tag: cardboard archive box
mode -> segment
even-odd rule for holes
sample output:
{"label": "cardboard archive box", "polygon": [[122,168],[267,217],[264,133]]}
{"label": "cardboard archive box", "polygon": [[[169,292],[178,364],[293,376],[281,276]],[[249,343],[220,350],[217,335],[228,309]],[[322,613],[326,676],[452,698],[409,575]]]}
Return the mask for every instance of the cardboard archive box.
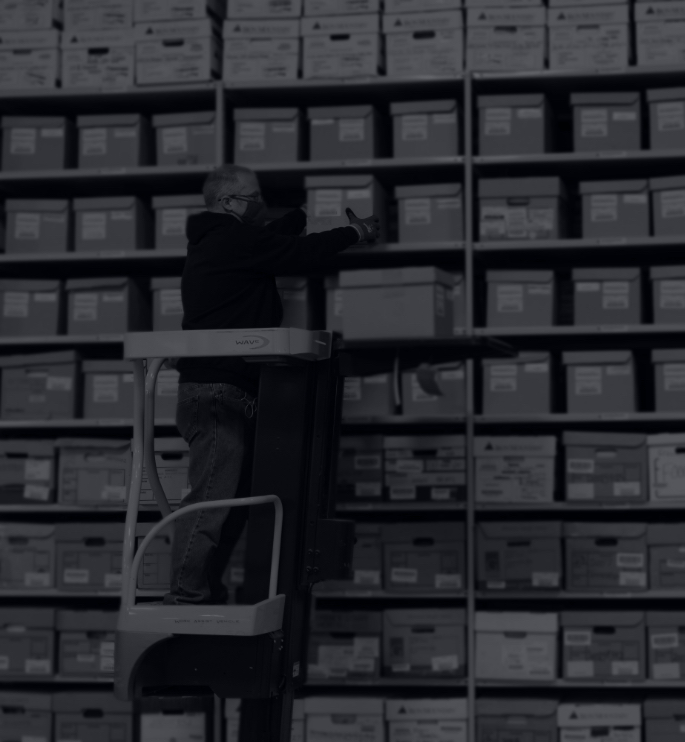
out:
{"label": "cardboard archive box", "polygon": [[685,266],[651,266],[650,271],[650,278],[652,286],[653,307],[652,308],[654,324],[678,324],[685,323]]}
{"label": "cardboard archive box", "polygon": [[7,590],[28,591],[54,587],[55,567],[55,525],[16,523],[2,523],[0,527],[0,588]]}
{"label": "cardboard archive box", "polygon": [[356,501],[365,500],[380,501],[383,493],[383,436],[379,435],[369,436],[341,436],[338,450],[337,477],[336,493],[338,501]]}
{"label": "cardboard archive box", "polygon": [[503,590],[559,589],[561,585],[562,569],[562,558],[561,523],[557,521],[531,522],[512,521],[508,522],[493,522],[488,521],[477,524],[477,584],[480,589]]}
{"label": "cardboard archive box", "polygon": [[548,503],[553,501],[555,481],[556,438],[552,436],[531,437],[527,436],[494,437],[476,436],[474,442],[476,490],[475,502],[488,503]]}
{"label": "cardboard archive box", "polygon": [[2,155],[2,171],[60,170],[70,166],[72,161],[74,138],[74,130],[72,122],[64,117],[27,117],[3,116],[1,122],[3,132]]}
{"label": "cardboard archive box", "polygon": [[552,410],[552,392],[551,357],[548,352],[526,352],[507,359],[483,359],[483,415],[549,414]]}
{"label": "cardboard archive box", "polygon": [[557,717],[560,742],[571,742],[578,739],[591,739],[597,742],[610,742],[618,737],[624,742],[640,742],[642,723],[641,713],[642,709],[639,703],[629,704],[559,704]]}
{"label": "cardboard archive box", "polygon": [[580,182],[580,193],[582,197],[582,235],[584,239],[623,238],[650,237],[650,203],[647,180],[623,180],[604,182]]}
{"label": "cardboard archive box", "polygon": [[130,30],[98,30],[84,31],[74,34],[64,34],[61,43],[61,70],[62,88],[69,89],[97,88],[101,89],[125,87],[132,87],[134,83],[135,61],[135,51],[134,40]]}
{"label": "cardboard archive box", "polygon": [[185,695],[176,697],[152,696],[141,699],[140,706],[136,705],[136,725],[139,731],[137,738],[142,742],[151,742],[161,739],[170,741],[177,738],[179,728],[183,730],[185,739],[195,739],[199,741],[209,739],[209,732],[212,715],[212,708],[213,700],[205,697]]}
{"label": "cardboard archive box", "polygon": [[67,279],[65,288],[67,295],[67,335],[77,335],[119,334],[148,328],[149,307],[140,285],[134,279],[113,277],[111,278],[79,279]]}
{"label": "cardboard archive box", "polygon": [[133,0],[65,0],[64,7],[64,28],[66,32],[71,33],[77,31],[99,29],[129,29],[133,22]]}
{"label": "cardboard archive box", "polygon": [[499,156],[533,154],[544,154],[552,149],[552,130],[551,113],[545,94],[519,95],[477,96],[478,116],[478,151],[481,156]]}
{"label": "cardboard archive box", "polygon": [[393,154],[394,158],[417,157],[446,157],[458,155],[460,150],[459,107],[457,100],[442,100],[399,102],[390,103],[390,112],[393,124]]}
{"label": "cardboard archive box", "polygon": [[610,504],[646,502],[648,495],[647,435],[637,433],[617,433],[564,431],[563,436],[565,454],[565,498],[567,502],[596,502]]}
{"label": "cardboard archive box", "polygon": [[54,501],[55,491],[55,445],[53,440],[1,440],[0,445],[0,504],[44,504]]}
{"label": "cardboard archive box", "polygon": [[464,68],[464,34],[462,14],[460,10],[446,10],[440,11],[416,12],[390,15],[387,11],[383,16],[383,30],[385,43],[387,76],[403,78],[420,77],[457,77]]}
{"label": "cardboard archive box", "polygon": [[307,679],[372,679],[380,677],[382,622],[382,614],[378,611],[315,611],[310,622]]}
{"label": "cardboard archive box", "polygon": [[635,4],[635,16],[637,64],[641,67],[664,67],[681,65],[685,59],[685,2],[678,0],[647,2],[641,0]]}
{"label": "cardboard archive box", "polygon": [[175,417],[177,404],[180,373],[174,369],[168,369],[163,367],[158,374],[155,396],[155,420],[159,421],[163,420],[167,421],[175,421]]}
{"label": "cardboard archive box", "polygon": [[53,672],[55,609],[49,608],[4,608],[0,609],[0,655],[7,659],[0,666],[0,679],[5,681],[10,680],[42,679],[51,676]]}
{"label": "cardboard archive box", "polygon": [[142,201],[136,195],[98,198],[77,198],[73,200],[73,208],[75,212],[75,234],[74,247],[75,251],[135,250],[149,248],[151,241],[151,225],[150,216]]}
{"label": "cardboard archive box", "polygon": [[152,308],[152,323],[153,331],[177,331],[182,329],[183,309],[181,294],[181,278],[171,277],[151,278]]}
{"label": "cardboard archive box", "polygon": [[12,0],[5,0],[0,6],[0,27],[3,31],[12,30],[45,30],[62,24],[63,4],[60,0],[43,0],[36,4],[17,3]]}
{"label": "cardboard archive box", "polygon": [[464,240],[464,230],[462,200],[462,184],[444,184],[409,186],[395,186],[395,197],[398,202],[399,211],[398,224],[400,242],[421,244],[435,242],[450,242]]}
{"label": "cardboard archive box", "polygon": [[57,587],[61,590],[94,592],[117,592],[121,590],[122,584],[121,570],[122,566],[123,532],[122,523],[108,523],[90,524],[86,533],[81,525],[67,523],[56,525]]}
{"label": "cardboard archive box", "polygon": [[215,115],[214,111],[171,114],[156,114],[151,118],[156,138],[156,165],[164,166],[215,164],[217,147]]}
{"label": "cardboard archive box", "polygon": [[606,70],[619,70],[627,68],[632,58],[630,17],[628,4],[594,4],[587,6],[569,1],[564,8],[550,8],[548,15],[549,43],[549,69],[554,70],[590,69],[595,71]]}
{"label": "cardboard archive box", "polygon": [[30,738],[44,742],[50,741],[52,730],[52,699],[50,694],[31,692],[27,693],[2,691],[0,695],[0,742],[12,742],[12,740],[25,740]]}
{"label": "cardboard archive box", "polygon": [[78,116],[77,123],[79,142],[78,151],[78,168],[103,168],[136,167],[149,164],[151,160],[150,141],[151,135],[149,121],[140,114],[118,114],[114,115]]}
{"label": "cardboard archive box", "polygon": [[130,440],[125,440],[92,438],[88,439],[61,438],[54,441],[59,453],[58,488],[58,502],[63,505],[80,506],[91,508],[117,506],[121,506],[126,502],[130,477],[131,461]]}
{"label": "cardboard archive box", "polygon": [[[171,555],[172,533],[168,527],[158,532],[148,546],[143,556],[137,579],[137,587],[141,589],[158,591],[169,590],[171,573]],[[136,549],[140,548],[141,543],[154,524],[148,523],[137,523],[136,528]]]}
{"label": "cardboard archive box", "polygon": [[480,241],[559,239],[566,236],[566,192],[562,181],[556,177],[533,177],[510,179],[512,178],[479,179],[478,186]]}
{"label": "cardboard archive box", "polygon": [[293,163],[302,159],[303,132],[300,111],[296,108],[233,108],[233,116],[235,135],[233,153],[233,162],[242,165],[250,165],[256,163]]}
{"label": "cardboard archive box", "polygon": [[370,697],[316,697],[304,698],[305,730],[305,742],[342,742],[346,739],[358,739],[367,742],[385,742],[385,733],[383,711],[383,699]]}
{"label": "cardboard archive box", "polygon": [[[60,56],[59,43],[60,35],[57,29],[38,30],[4,31],[0,40],[0,90],[33,89],[55,89],[60,79]],[[17,8],[24,4],[16,3]]]}
{"label": "cardboard archive box", "polygon": [[453,333],[453,316],[452,292],[455,277],[441,269],[427,266],[386,269],[372,269],[353,271],[342,271],[339,275],[340,286],[343,290],[343,336],[349,340],[367,340],[371,339],[451,337]]}
{"label": "cardboard archive box", "polygon": [[481,680],[524,680],[542,682],[555,680],[557,676],[557,643],[558,617],[556,613],[540,613],[510,612],[495,613],[477,611],[475,620],[476,640],[476,663],[475,676]]}
{"label": "cardboard archive box", "polygon": [[649,678],[656,681],[681,680],[685,677],[685,613],[670,611],[651,611],[646,614],[648,645],[648,652]]}
{"label": "cardboard archive box", "polygon": [[111,692],[80,692],[57,693],[53,698],[53,705],[55,732],[56,738],[67,739],[71,734],[75,739],[88,740],[117,740],[117,742],[131,742],[133,735],[133,706],[131,702],[118,700]]}
{"label": "cardboard archive box", "polygon": [[624,681],[643,682],[646,677],[645,616],[641,611],[603,611],[599,612],[563,611],[561,617],[563,656],[563,678],[572,681]]}
{"label": "cardboard archive box", "polygon": [[563,352],[562,359],[566,372],[567,396],[567,412],[572,413],[592,414],[631,413],[636,411],[636,386],[632,351],[597,351],[595,352]]}
{"label": "cardboard archive box", "polygon": [[200,20],[164,21],[135,25],[134,30],[136,65],[136,85],[162,85],[167,84],[208,82],[220,76],[222,67],[221,39],[218,26],[209,18]]}
{"label": "cardboard archive box", "polygon": [[677,590],[685,588],[685,526],[681,523],[671,523],[663,524],[649,523],[647,531],[647,540],[649,551],[650,587],[654,590]]}
{"label": "cardboard archive box", "polygon": [[402,397],[402,414],[406,417],[422,417],[461,416],[465,415],[466,386],[463,360],[449,363],[431,365],[423,364],[417,368],[402,371],[401,377]]}
{"label": "cardboard archive box", "polygon": [[640,324],[642,319],[641,284],[641,273],[639,268],[576,268],[571,272],[574,285],[574,324],[578,326],[609,325],[618,324],[623,325]]}
{"label": "cardboard archive box", "polygon": [[355,541],[353,553],[352,568],[352,580],[329,580],[316,584],[314,591],[316,595],[331,592],[345,592],[349,594],[364,595],[382,589],[383,559],[383,548],[381,538],[382,525],[377,523],[364,523],[356,522],[355,527]]}
{"label": "cardboard archive box", "polygon": [[654,236],[682,236],[685,232],[685,176],[655,178],[650,179],[649,184],[652,197],[653,231]]}
{"label": "cardboard archive box", "polygon": [[579,152],[620,151],[633,151],[640,150],[642,145],[641,106],[639,92],[606,93],[576,93],[571,95],[571,103],[573,110],[574,151]]}
{"label": "cardboard archive box", "polygon": [[311,280],[305,276],[285,276],[276,278],[276,284],[283,310],[283,316],[280,327],[291,327],[309,330],[320,327],[321,320],[315,288]]}
{"label": "cardboard archive box", "polygon": [[56,627],[58,642],[58,671],[61,676],[103,678],[111,677],[114,671],[114,647],[117,613],[113,611],[97,611],[93,610],[83,611],[58,610],[56,616]]}
{"label": "cardboard archive box", "polygon": [[389,501],[464,501],[466,497],[466,482],[465,437],[460,435],[423,436],[385,436],[383,443],[384,453],[384,487]]}
{"label": "cardboard archive box", "polygon": [[557,727],[556,718],[558,701],[553,699],[531,698],[481,698],[476,701],[476,742],[489,742],[493,739],[504,738],[513,742],[524,742],[532,738],[539,742],[557,742]]}
{"label": "cardboard archive box", "polygon": [[548,327],[553,325],[555,320],[555,277],[553,271],[495,271],[491,270],[486,272],[487,292],[487,327]]}
{"label": "cardboard archive box", "polygon": [[544,70],[547,55],[546,9],[542,7],[468,7],[467,12],[466,63],[467,68],[474,71],[503,71]]}
{"label": "cardboard archive box", "polygon": [[463,523],[405,523],[383,525],[382,532],[384,551],[384,586],[386,591],[394,593],[438,593],[461,591],[465,585],[465,532]]}
{"label": "cardboard archive box", "polygon": [[223,81],[270,80],[296,80],[301,70],[300,54],[299,19],[242,20],[226,20],[223,27]]}
{"label": "cardboard archive box", "polygon": [[644,703],[643,711],[644,717],[645,742],[681,742],[685,734],[681,710],[681,701],[677,699],[657,698],[647,698]]}
{"label": "cardboard archive box", "polygon": [[383,642],[383,675],[389,677],[466,677],[465,624],[466,618],[464,609],[451,609],[429,608],[427,609],[390,609],[384,611]]}
{"label": "cardboard archive box", "polygon": [[650,150],[679,150],[685,148],[685,88],[647,89],[647,101],[649,105],[650,125]]}
{"label": "cardboard archive box", "polygon": [[380,155],[381,135],[380,117],[375,107],[371,105],[354,106],[318,107],[306,109],[310,134],[309,157],[311,161],[349,160],[374,158]]}
{"label": "cardboard archive box", "polygon": [[647,590],[648,584],[647,524],[642,523],[564,523],[565,549],[565,588],[571,592],[622,592]]}
{"label": "cardboard archive box", "polygon": [[142,23],[169,20],[199,19],[209,17],[221,18],[225,15],[226,3],[222,0],[174,0],[170,2],[163,0],[134,0],[134,23]]}
{"label": "cardboard archive box", "polygon": [[302,15],[302,0],[228,0],[227,5],[227,17],[230,19],[265,19],[298,18]]}
{"label": "cardboard archive box", "polygon": [[83,362],[82,367],[84,382],[83,415],[84,419],[133,419],[133,393],[134,385],[133,362],[125,360],[91,360]]}
{"label": "cardboard archive box", "polygon": [[396,406],[396,398],[394,376],[390,373],[380,373],[371,375],[346,377],[344,382],[342,415],[344,419],[383,417],[394,415]]}
{"label": "cardboard archive box", "polygon": [[0,301],[2,305],[2,313],[0,317],[0,336],[7,337],[30,336],[50,336],[57,335],[61,329],[62,309],[62,300],[61,282],[57,280],[11,280],[0,280]]}
{"label": "cardboard archive box", "polygon": [[650,490],[649,499],[653,502],[670,502],[685,499],[685,473],[683,469],[685,462],[685,434],[677,433],[675,434],[666,434],[648,435],[647,440],[650,479],[649,484]]}
{"label": "cardboard archive box", "polygon": [[685,350],[679,349],[661,349],[650,352],[654,375],[655,407],[655,412],[675,412],[685,410]]}
{"label": "cardboard archive box", "polygon": [[384,72],[384,61],[379,14],[358,14],[354,15],[330,16],[316,18],[308,17],[301,18],[302,54],[302,78],[307,79],[327,79],[336,78],[374,77]]}
{"label": "cardboard archive box", "polygon": [[[189,493],[191,488],[188,480],[189,464],[189,451],[188,444],[180,437],[172,438],[155,438],[154,442],[155,460],[159,479],[170,506],[178,505],[183,498]],[[143,469],[140,499],[140,507],[150,506],[157,507],[147,475],[146,469],[144,465]]]}
{"label": "cardboard archive box", "polygon": [[200,193],[180,196],[154,196],[151,201],[155,219],[155,232],[154,249],[186,250],[188,242],[186,235],[186,225],[189,216],[206,210],[204,199]]}
{"label": "cardboard archive box", "polygon": [[326,231],[338,227],[345,227],[350,224],[345,209],[350,207],[356,216],[364,219],[375,214],[381,221],[381,243],[385,238],[384,226],[386,207],[386,196],[384,188],[373,175],[305,176],[305,188],[307,192],[307,206],[308,210],[307,233]]}
{"label": "cardboard archive box", "polygon": [[70,202],[65,199],[6,199],[5,206],[7,225],[5,240],[5,253],[10,254],[67,252],[70,248],[71,228],[71,219]]}
{"label": "cardboard archive box", "polygon": [[422,737],[435,742],[467,742],[467,708],[465,698],[418,699],[385,699],[385,717],[388,724],[388,742],[402,742],[406,740],[421,740]]}
{"label": "cardboard archive box", "polygon": [[80,356],[74,351],[60,351],[60,352],[0,357],[0,365],[1,387],[0,392],[0,419],[11,420],[72,419],[76,416],[80,399],[79,389],[80,379],[78,374]]}

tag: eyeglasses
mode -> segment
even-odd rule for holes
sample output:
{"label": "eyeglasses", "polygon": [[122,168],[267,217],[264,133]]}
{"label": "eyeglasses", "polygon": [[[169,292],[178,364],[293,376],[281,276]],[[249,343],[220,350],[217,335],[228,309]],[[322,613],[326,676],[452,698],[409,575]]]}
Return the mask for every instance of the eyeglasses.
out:
{"label": "eyeglasses", "polygon": [[230,198],[237,200],[246,201],[250,201],[263,202],[263,197],[260,191],[255,192],[244,196],[240,195],[235,195],[225,196],[218,199],[218,202],[222,202],[224,200]]}

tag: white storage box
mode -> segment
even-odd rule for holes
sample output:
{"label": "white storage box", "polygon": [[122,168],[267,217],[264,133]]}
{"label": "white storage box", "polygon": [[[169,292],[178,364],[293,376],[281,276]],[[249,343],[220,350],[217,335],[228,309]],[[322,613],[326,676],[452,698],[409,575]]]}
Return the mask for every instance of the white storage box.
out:
{"label": "white storage box", "polygon": [[39,31],[4,31],[0,37],[0,90],[32,88],[55,88],[60,78],[60,69],[59,32],[55,29]]}
{"label": "white storage box", "polygon": [[64,34],[62,38],[62,87],[67,88],[104,88],[132,86],[134,81],[135,57],[134,41],[131,31],[107,30],[85,31],[72,34]]}
{"label": "white storage box", "polygon": [[685,2],[681,0],[662,1],[658,2],[636,2],[635,9],[637,64],[641,67],[657,67],[681,65],[685,60]]}
{"label": "white storage box", "polygon": [[301,67],[301,43],[299,35],[299,21],[287,19],[281,20],[266,20],[229,21],[224,22],[223,33],[223,80],[228,86],[233,81],[237,82],[249,80],[297,80]]}
{"label": "white storage box", "polygon": [[659,434],[647,436],[647,442],[649,462],[649,499],[653,502],[669,502],[685,500],[685,434],[677,433],[673,434]]}

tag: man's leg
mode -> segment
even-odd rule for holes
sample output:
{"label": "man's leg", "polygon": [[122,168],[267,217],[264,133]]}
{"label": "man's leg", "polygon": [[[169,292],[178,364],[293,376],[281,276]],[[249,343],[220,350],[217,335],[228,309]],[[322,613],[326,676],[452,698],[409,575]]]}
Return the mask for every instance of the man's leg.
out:
{"label": "man's leg", "polygon": [[[183,384],[179,386],[179,400],[177,410],[177,425],[181,434],[190,446],[190,465],[189,476],[191,490],[181,503],[181,507],[194,503],[236,498],[245,471],[250,469],[254,422],[246,413],[246,402],[250,400],[243,391],[229,384]],[[229,510],[207,510],[193,513],[176,521],[172,550],[172,568],[170,593],[163,599],[166,604],[191,604],[210,603],[212,599],[214,561]],[[239,520],[245,517],[241,515],[230,520]]]}

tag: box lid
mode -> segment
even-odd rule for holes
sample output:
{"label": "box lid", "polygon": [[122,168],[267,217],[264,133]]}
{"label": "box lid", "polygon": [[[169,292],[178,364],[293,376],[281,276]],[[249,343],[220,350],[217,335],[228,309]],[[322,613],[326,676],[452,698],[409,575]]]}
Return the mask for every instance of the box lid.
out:
{"label": "box lid", "polygon": [[131,126],[140,125],[143,120],[143,115],[134,113],[132,114],[117,114],[95,115],[81,115],[76,118],[77,128],[117,126]]}
{"label": "box lid", "polygon": [[636,448],[642,447],[646,445],[647,438],[646,434],[634,433],[616,433],[594,432],[564,431],[562,438],[563,445],[568,447],[572,446],[593,447]]}
{"label": "box lid", "polygon": [[685,362],[685,349],[658,349],[651,352],[651,359],[652,363],[668,363],[673,362],[677,363],[681,362]]}
{"label": "box lid", "polygon": [[600,107],[628,105],[635,105],[640,103],[640,92],[602,92],[600,93],[575,93],[571,95],[571,106],[598,106]]}
{"label": "box lid", "polygon": [[23,626],[29,629],[53,629],[55,622],[55,610],[51,608],[10,608],[0,607],[0,632],[4,631],[13,626]]}
{"label": "box lid", "polygon": [[130,446],[130,439],[110,439],[88,438],[68,438],[57,438],[55,441],[55,447],[62,449],[86,449],[90,450],[111,449],[128,449]]}
{"label": "box lid", "polygon": [[649,523],[647,530],[647,542],[651,545],[661,544],[682,547],[684,555],[685,553],[685,526],[680,523],[663,523],[657,524]]}
{"label": "box lid", "polygon": [[581,194],[631,193],[648,191],[648,180],[644,179],[639,179],[635,180],[600,181],[584,182],[579,183],[579,190]]}
{"label": "box lid", "polygon": [[623,267],[619,268],[574,268],[572,272],[573,281],[630,281],[639,279],[640,275],[640,268]]}
{"label": "box lid", "polygon": [[560,521],[511,521],[497,522],[483,521],[478,524],[479,536],[489,539],[507,540],[512,539],[521,539],[525,540],[536,539],[560,539],[562,532]]}
{"label": "box lid", "polygon": [[458,183],[446,183],[442,184],[415,185],[409,186],[399,186],[395,187],[395,199],[417,198],[437,196],[443,196],[448,197],[461,195],[462,189],[462,184]]}
{"label": "box lid", "polygon": [[435,720],[464,720],[468,718],[466,699],[462,698],[415,698],[411,699],[385,699],[385,718],[389,721]]}
{"label": "box lid", "polygon": [[425,435],[418,436],[384,436],[382,445],[385,450],[402,449],[409,449],[418,451],[445,448],[463,448],[465,445],[465,435],[437,435],[433,436]]}
{"label": "box lid", "polygon": [[32,117],[20,116],[3,116],[0,125],[3,128],[19,128],[23,127],[32,128],[63,128],[67,121],[66,117],[44,116],[36,116]]}
{"label": "box lid", "polygon": [[509,358],[484,358],[482,362],[484,367],[533,364],[549,364],[551,360],[551,353],[544,351],[538,351],[536,352],[526,352],[520,353],[516,356]]}
{"label": "box lid", "polygon": [[205,208],[206,204],[202,194],[190,194],[186,195],[158,196],[153,196],[152,201],[152,209],[177,208]]}
{"label": "box lid", "polygon": [[106,49],[114,47],[128,47],[132,48],[134,45],[134,39],[130,29],[123,30],[103,29],[94,30],[74,31],[67,33],[63,33],[61,40],[61,48],[65,50],[81,48],[82,49],[94,48],[101,49]]}
{"label": "box lid", "polygon": [[69,210],[69,200],[65,199],[7,199],[5,202],[5,211],[10,212],[60,212]]}
{"label": "box lid", "polygon": [[21,440],[11,439],[9,440],[0,440],[0,456],[38,458],[51,457],[54,455],[55,441],[51,440]]}
{"label": "box lid", "polygon": [[322,696],[320,697],[308,697],[304,699],[304,710],[305,716],[316,715],[341,714],[383,716],[383,699],[367,697],[346,697],[342,696],[328,697]]}
{"label": "box lid", "polygon": [[685,101],[685,87],[679,87],[675,88],[667,88],[651,89],[646,91],[647,101],[651,103],[653,102],[668,101]]}
{"label": "box lid", "polygon": [[[670,627],[685,628],[685,611],[648,611],[646,614],[646,625],[649,627]],[[684,717],[685,719],[685,707],[680,706]]]}
{"label": "box lid", "polygon": [[13,523],[0,523],[0,539],[19,535],[36,540],[44,540],[53,538],[55,531],[55,526],[51,524]]}
{"label": "box lid", "polygon": [[118,699],[110,692],[80,692],[57,693],[53,694],[53,711],[56,713],[85,714],[89,711],[101,711],[107,714],[131,714],[134,705],[129,701],[122,701]]}
{"label": "box lid", "polygon": [[295,107],[283,107],[279,108],[233,108],[233,121],[281,121],[285,120],[290,121],[298,118],[300,114],[300,110]]}
{"label": "box lid", "polygon": [[85,610],[78,611],[64,610],[57,610],[56,619],[56,629],[59,631],[73,631],[112,632],[116,630],[118,614],[116,611],[107,611]]}
{"label": "box lid", "polygon": [[148,41],[158,39],[166,39],[183,40],[191,38],[201,38],[219,34],[219,29],[210,18],[189,20],[172,20],[133,24],[133,36],[136,42]]}
{"label": "box lid", "polygon": [[382,629],[382,611],[330,611],[318,610],[314,612],[310,627],[312,633],[338,634],[343,633],[380,633]]}
{"label": "box lid", "polygon": [[649,181],[649,186],[651,191],[661,191],[685,189],[685,176],[668,176],[670,177],[652,178]]}
{"label": "box lid", "polygon": [[25,292],[53,292],[59,290],[61,281],[57,280],[37,280],[8,279],[4,280],[0,280],[0,291],[5,291],[10,292],[14,291]]}
{"label": "box lid", "polygon": [[440,608],[410,608],[408,609],[387,609],[383,612],[386,635],[390,627],[445,627],[454,628],[466,624],[466,609]]}
{"label": "box lid", "polygon": [[505,198],[528,197],[563,197],[565,193],[561,179],[557,177],[530,177],[526,178],[507,178],[479,179],[478,184],[478,195],[482,198],[496,198],[501,197]]}
{"label": "box lid", "polygon": [[59,29],[33,30],[3,31],[0,41],[0,49],[6,50],[13,49],[25,49],[29,50],[50,49],[59,49],[60,34]]}
{"label": "box lid", "polygon": [[377,181],[373,175],[361,174],[363,175],[340,175],[318,176],[305,176],[305,190],[316,189],[363,188],[376,185]]}
{"label": "box lid", "polygon": [[318,17],[302,17],[300,21],[300,33],[303,37],[351,34],[372,34],[380,32],[380,15],[376,13],[368,13],[364,14],[358,14]]}
{"label": "box lid", "polygon": [[122,542],[124,534],[124,525],[120,523],[89,523],[87,531],[84,531],[83,525],[78,523],[60,523],[55,526],[56,542],[75,542],[82,543],[92,539],[102,539],[108,542]]}
{"label": "box lid", "polygon": [[225,20],[223,26],[223,39],[259,39],[282,38],[296,38],[300,36],[300,23],[299,19],[271,19]]}
{"label": "box lid", "polygon": [[82,362],[82,372],[85,374],[118,374],[133,373],[134,367],[133,361],[127,360],[87,360]]}
{"label": "box lid", "polygon": [[117,287],[117,288],[127,286],[130,279],[127,277],[102,277],[104,278],[81,279],[68,279],[65,284],[66,291],[79,291],[110,288]]}
{"label": "box lid", "polygon": [[152,291],[164,289],[180,289],[181,285],[181,277],[157,277],[151,279],[151,289]]}
{"label": "box lid", "polygon": [[382,531],[382,539],[385,544],[394,543],[400,543],[411,545],[431,546],[431,544],[446,543],[456,548],[459,541],[463,541],[465,537],[465,528],[463,523],[452,522],[426,523],[415,522],[411,523],[405,523],[383,524]]}
{"label": "box lid", "polygon": [[552,283],[554,280],[554,271],[549,270],[516,271],[506,270],[490,270],[486,272],[486,281],[496,283]]}
{"label": "box lid", "polygon": [[48,365],[71,364],[77,363],[80,359],[80,354],[75,351],[61,351],[57,352],[32,354],[0,357],[0,367],[15,367],[41,365]]}
{"label": "box lid", "polygon": [[543,7],[488,7],[486,8],[468,8],[467,13],[467,27],[508,27],[531,26],[546,26],[547,10]]}
{"label": "box lid", "polygon": [[633,356],[631,351],[583,351],[579,352],[564,352],[562,355],[562,361],[564,365],[582,365],[627,364],[632,362]]}
{"label": "box lid", "polygon": [[200,112],[188,112],[172,114],[155,114],[152,118],[152,123],[153,127],[178,126],[200,124],[210,124],[215,122],[215,111],[202,111]]}
{"label": "box lid", "polygon": [[353,271],[341,271],[339,275],[340,288],[390,286],[402,286],[422,284],[441,284],[451,288],[454,284],[454,278],[452,274],[432,266],[423,267],[409,267],[382,269],[369,269]]}
{"label": "box lid", "polygon": [[371,115],[374,111],[374,105],[356,105],[352,106],[314,107],[307,108],[307,118],[310,120],[348,118],[363,118]]}
{"label": "box lid", "polygon": [[520,719],[520,725],[526,724],[524,717],[545,717],[556,716],[558,701],[554,699],[545,699],[539,698],[535,699],[519,698],[514,699],[500,698],[478,698],[476,702],[476,716],[481,717],[492,717],[509,716]]}
{"label": "box lid", "polygon": [[652,266],[650,269],[650,279],[654,280],[658,279],[681,278],[685,278],[685,265],[681,266]]}
{"label": "box lid", "polygon": [[599,727],[604,728],[614,726],[620,727],[641,725],[641,704],[560,704],[558,708],[557,719],[559,726],[563,728],[576,728]]}
{"label": "box lid", "polygon": [[140,200],[134,196],[121,196],[119,197],[89,198],[77,198],[73,199],[73,207],[74,211],[90,211],[114,209],[119,210],[133,208],[136,203]]}
{"label": "box lid", "polygon": [[546,101],[546,96],[542,93],[538,94],[508,95],[490,95],[477,97],[477,107],[480,108],[517,107],[528,108],[538,107],[544,105]]}
{"label": "box lid", "polygon": [[664,434],[653,434],[647,436],[647,446],[679,446],[685,444],[685,433],[668,433]]}
{"label": "box lid", "polygon": [[390,104],[390,112],[392,116],[408,114],[427,113],[450,113],[456,111],[458,107],[457,101],[453,99],[446,99],[442,100],[413,101],[403,102],[395,102]]}
{"label": "box lid", "polygon": [[633,627],[641,625],[644,621],[645,616],[643,611],[562,611],[560,615],[561,627],[594,627],[598,626]]}
{"label": "box lid", "polygon": [[20,709],[23,713],[32,712],[50,712],[52,708],[52,694],[11,692],[4,691],[0,693],[0,718],[7,710]]}
{"label": "box lid", "polygon": [[629,5],[616,5],[604,4],[596,6],[582,6],[576,7],[570,3],[567,7],[556,9],[551,9],[548,14],[548,27],[575,26],[585,27],[612,24],[629,24]]}
{"label": "box lid", "polygon": [[460,10],[441,10],[437,11],[431,11],[407,13],[383,13],[382,28],[384,34],[401,33],[412,33],[448,29],[459,29],[463,27],[463,17]]}
{"label": "box lid", "polygon": [[643,523],[604,523],[596,522],[592,523],[568,522],[564,524],[564,536],[576,538],[600,538],[641,539],[645,538],[647,531],[647,524]]}
{"label": "box lid", "polygon": [[644,716],[648,719],[654,719],[685,720],[685,710],[682,699],[666,698],[648,698],[644,700],[643,708]]}
{"label": "box lid", "polygon": [[555,634],[558,630],[558,615],[554,613],[509,612],[486,612],[476,611],[475,627],[477,632],[522,632],[551,633]]}
{"label": "box lid", "polygon": [[530,457],[554,457],[556,453],[557,436],[474,436],[474,452],[477,457],[498,457],[507,456]]}

